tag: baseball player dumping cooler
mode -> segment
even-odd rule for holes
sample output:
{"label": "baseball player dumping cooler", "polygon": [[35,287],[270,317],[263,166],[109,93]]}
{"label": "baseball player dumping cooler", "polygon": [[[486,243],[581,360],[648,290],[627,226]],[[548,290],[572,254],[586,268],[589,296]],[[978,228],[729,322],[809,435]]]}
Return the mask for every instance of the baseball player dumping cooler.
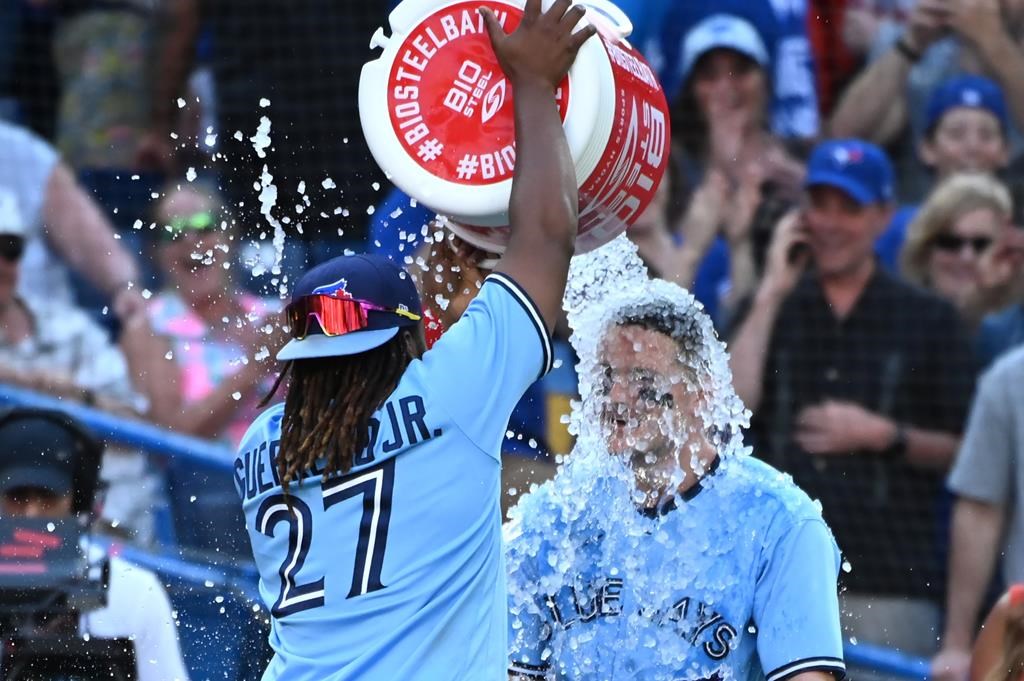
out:
{"label": "baseball player dumping cooler", "polygon": [[235,479],[260,577],[261,596],[271,610],[273,656],[264,681],[340,681],[344,679],[495,679],[505,675],[507,655],[506,587],[500,531],[500,448],[510,413],[529,385],[552,367],[552,351],[547,329],[556,323],[577,227],[577,195],[568,146],[554,105],[555,89],[594,28],[574,29],[585,11],[560,0],[541,13],[539,0],[528,0],[522,24],[507,36],[492,13],[483,12],[494,49],[516,93],[516,132],[521,168],[516,171],[511,210],[513,225],[508,251],[465,313],[428,352],[424,350],[421,303],[409,274],[389,259],[364,255],[340,257],[313,268],[298,281],[286,313],[293,338],[278,356],[291,372],[286,401],[260,415],[243,438],[235,465]]}

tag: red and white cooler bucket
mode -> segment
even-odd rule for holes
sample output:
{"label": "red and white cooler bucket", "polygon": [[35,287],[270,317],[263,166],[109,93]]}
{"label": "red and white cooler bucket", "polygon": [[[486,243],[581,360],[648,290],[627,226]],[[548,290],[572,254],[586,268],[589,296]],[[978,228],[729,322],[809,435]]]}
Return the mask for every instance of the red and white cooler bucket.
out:
{"label": "red and white cooler bucket", "polygon": [[[374,158],[399,188],[438,213],[452,230],[477,247],[501,253],[508,239],[508,210],[515,157],[513,93],[495,57],[477,7],[489,6],[510,33],[521,19],[524,0],[405,0],[390,14],[390,38],[379,28],[370,44],[383,49],[381,56],[363,66],[359,90],[359,107],[364,134]],[[666,98],[650,66],[626,39],[633,27],[626,16],[607,0],[585,0],[587,19],[598,28],[598,36],[586,42],[556,95],[579,184],[579,228],[576,252],[590,251],[616,237],[641,214],[653,197],[668,163],[670,134]]]}

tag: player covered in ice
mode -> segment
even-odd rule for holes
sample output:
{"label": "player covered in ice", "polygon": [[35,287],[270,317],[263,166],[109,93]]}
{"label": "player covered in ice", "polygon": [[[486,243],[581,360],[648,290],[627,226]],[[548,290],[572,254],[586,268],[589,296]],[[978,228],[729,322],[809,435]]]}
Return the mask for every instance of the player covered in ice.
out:
{"label": "player covered in ice", "polygon": [[784,475],[750,456],[739,435],[749,416],[733,390],[725,348],[700,305],[684,289],[663,281],[648,281],[632,249],[622,238],[605,248],[573,261],[568,302],[574,344],[580,356],[581,402],[573,406],[572,426],[578,439],[575,449],[553,479],[522,498],[507,527],[510,604],[510,674],[511,678],[581,679],[749,679],[823,681],[844,676],[837,587],[842,557],[816,505]]}

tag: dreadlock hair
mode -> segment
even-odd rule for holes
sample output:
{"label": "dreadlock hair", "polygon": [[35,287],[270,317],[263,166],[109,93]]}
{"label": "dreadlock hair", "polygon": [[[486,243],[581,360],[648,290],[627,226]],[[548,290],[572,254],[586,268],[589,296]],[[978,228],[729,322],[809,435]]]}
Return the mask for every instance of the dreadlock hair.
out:
{"label": "dreadlock hair", "polygon": [[291,376],[284,407],[277,467],[283,490],[287,495],[289,482],[302,479],[318,460],[325,459],[324,478],[335,472],[347,473],[351,468],[355,457],[369,443],[369,419],[394,390],[408,365],[424,351],[422,327],[412,328],[402,328],[396,336],[385,344],[359,354],[296,360],[285,366],[264,402],[268,403],[287,374]]}

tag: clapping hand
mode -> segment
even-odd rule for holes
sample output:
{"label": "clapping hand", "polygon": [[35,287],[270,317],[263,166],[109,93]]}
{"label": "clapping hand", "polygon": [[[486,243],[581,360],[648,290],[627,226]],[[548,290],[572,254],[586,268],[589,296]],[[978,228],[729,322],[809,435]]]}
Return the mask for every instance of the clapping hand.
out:
{"label": "clapping hand", "polygon": [[832,455],[853,453],[860,450],[883,451],[892,443],[895,433],[895,425],[887,419],[851,402],[828,400],[819,405],[804,408],[797,417],[795,438],[800,447],[812,455]]}

